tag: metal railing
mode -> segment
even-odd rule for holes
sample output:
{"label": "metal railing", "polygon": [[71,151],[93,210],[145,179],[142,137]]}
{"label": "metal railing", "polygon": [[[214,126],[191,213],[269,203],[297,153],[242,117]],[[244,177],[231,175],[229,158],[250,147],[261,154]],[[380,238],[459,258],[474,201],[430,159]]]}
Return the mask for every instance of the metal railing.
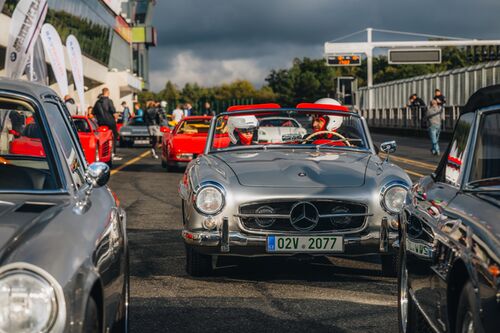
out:
{"label": "metal railing", "polygon": [[[426,129],[425,116],[426,108],[419,108],[401,107],[399,108],[381,108],[369,110],[368,109],[360,110],[359,112],[366,120],[370,127],[394,128],[415,129]],[[446,106],[441,116],[442,122],[442,131],[452,131],[459,116],[461,107],[451,106]]]}
{"label": "metal railing", "polygon": [[500,83],[500,61],[494,61],[463,68],[378,84],[372,87],[373,95],[373,109],[368,110],[368,98],[369,92],[367,87],[362,87],[357,91],[355,107],[367,120],[373,126],[378,126],[418,128],[422,115],[416,111],[406,107],[410,95],[415,93],[428,104],[433,97],[435,88],[439,88],[447,100],[447,105],[444,115],[444,130],[450,130],[458,118],[459,110],[473,93],[483,87]]}

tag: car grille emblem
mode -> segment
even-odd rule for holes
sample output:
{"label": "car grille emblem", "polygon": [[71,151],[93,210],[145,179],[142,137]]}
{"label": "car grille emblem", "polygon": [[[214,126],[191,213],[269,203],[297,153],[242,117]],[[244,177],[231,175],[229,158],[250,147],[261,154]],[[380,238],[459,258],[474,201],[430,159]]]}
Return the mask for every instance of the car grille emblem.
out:
{"label": "car grille emblem", "polygon": [[319,221],[319,213],[316,207],[312,204],[308,202],[299,202],[292,207],[290,214],[290,221],[292,225],[296,230],[301,231],[310,231],[316,227]]}
{"label": "car grille emblem", "polygon": [[306,173],[305,172],[301,172],[297,175],[300,177],[305,177],[306,175]]}

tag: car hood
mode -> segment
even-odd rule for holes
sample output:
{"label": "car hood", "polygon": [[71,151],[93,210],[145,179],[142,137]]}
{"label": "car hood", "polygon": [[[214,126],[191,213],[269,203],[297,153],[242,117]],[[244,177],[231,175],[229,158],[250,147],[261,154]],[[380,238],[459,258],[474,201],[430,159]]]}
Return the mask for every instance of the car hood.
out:
{"label": "car hood", "polygon": [[207,139],[207,135],[196,135],[176,134],[171,140],[174,150],[178,151],[190,153],[199,154],[203,153]]}
{"label": "car hood", "polygon": [[26,201],[22,200],[4,201],[0,200],[0,257],[8,248],[12,248],[16,242],[21,242],[22,236],[37,226],[43,226],[45,221],[50,220],[60,209],[63,204],[61,202],[39,201],[34,200]]}
{"label": "car hood", "polygon": [[273,149],[265,151],[254,151],[222,152],[215,155],[231,168],[242,186],[274,187],[309,188],[325,188],[359,187],[364,185],[366,170],[371,154],[363,152],[355,152],[325,151],[317,152],[313,150],[300,149],[292,150],[277,150]]}

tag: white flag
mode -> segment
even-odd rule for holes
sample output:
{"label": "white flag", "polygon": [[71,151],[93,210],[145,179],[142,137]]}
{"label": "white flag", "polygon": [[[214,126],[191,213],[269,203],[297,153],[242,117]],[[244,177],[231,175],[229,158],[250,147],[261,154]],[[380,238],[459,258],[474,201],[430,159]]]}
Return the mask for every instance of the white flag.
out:
{"label": "white flag", "polygon": [[81,49],[78,41],[75,36],[69,35],[66,40],[66,47],[73,74],[73,77],[80,103],[80,109],[82,112],[86,112],[86,108],[84,96],[84,84],[83,63]]}
{"label": "white flag", "polygon": [[49,24],[43,24],[41,35],[45,52],[48,57],[50,61],[53,72],[60,89],[61,95],[63,97],[68,94],[69,89],[65,62],[63,46],[59,34],[53,26]]}
{"label": "white flag", "polygon": [[23,75],[25,68],[39,34],[46,15],[48,6],[46,0],[21,0],[16,7],[12,16],[9,32],[9,38],[6,55],[5,64],[6,76],[11,78],[18,79]]}

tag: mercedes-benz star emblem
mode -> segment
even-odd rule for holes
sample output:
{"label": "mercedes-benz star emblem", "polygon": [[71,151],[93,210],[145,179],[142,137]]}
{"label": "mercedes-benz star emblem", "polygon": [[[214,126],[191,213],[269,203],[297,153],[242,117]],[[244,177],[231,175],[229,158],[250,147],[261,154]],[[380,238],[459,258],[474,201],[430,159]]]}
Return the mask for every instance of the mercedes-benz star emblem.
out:
{"label": "mercedes-benz star emblem", "polygon": [[316,207],[312,204],[308,202],[299,202],[292,207],[290,214],[290,221],[292,225],[296,230],[301,231],[310,231],[316,227],[319,221],[319,213]]}

